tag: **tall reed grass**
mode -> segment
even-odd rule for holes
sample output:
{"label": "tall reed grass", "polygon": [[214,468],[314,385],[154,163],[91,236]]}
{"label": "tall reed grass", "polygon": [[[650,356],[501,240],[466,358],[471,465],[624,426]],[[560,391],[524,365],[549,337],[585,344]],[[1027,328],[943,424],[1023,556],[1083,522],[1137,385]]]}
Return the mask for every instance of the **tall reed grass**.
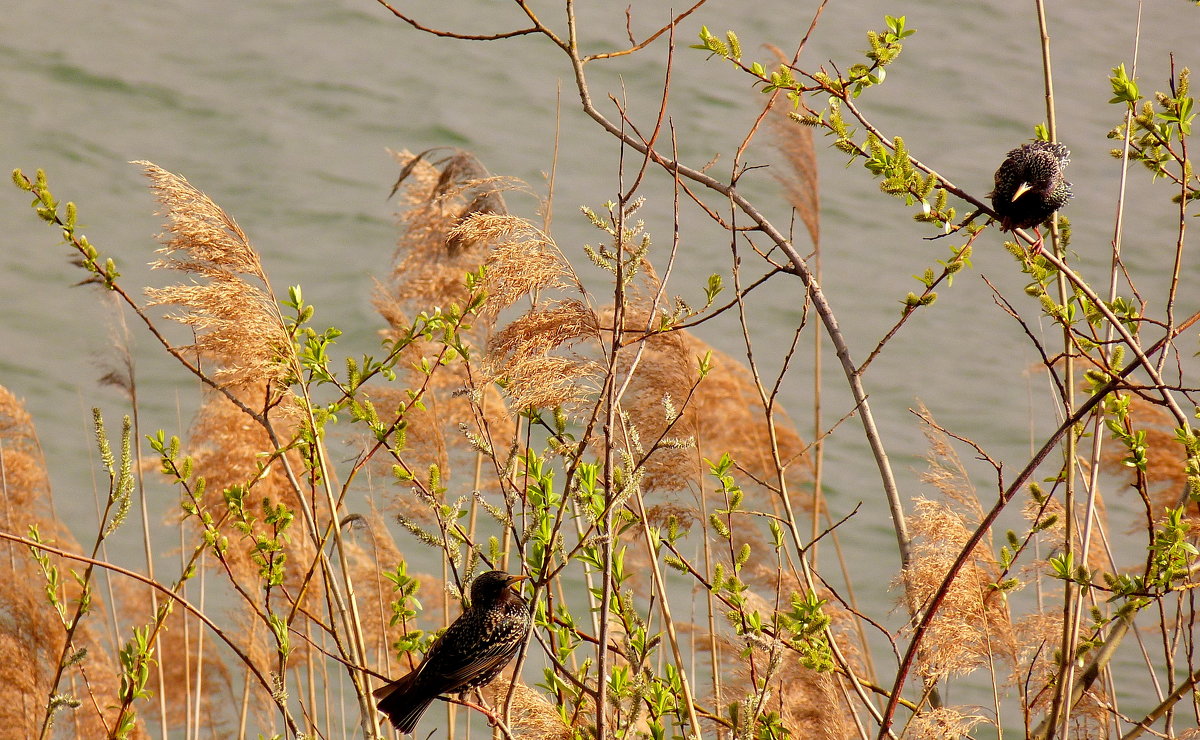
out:
{"label": "tall reed grass", "polygon": [[[943,428],[923,406],[913,413],[929,444],[921,496],[901,497],[871,411],[865,368],[966,269],[980,235],[991,235],[991,209],[879,129],[858,107],[912,33],[902,16],[869,33],[867,58],[843,72],[799,66],[799,52],[753,63],[735,33],[702,32],[698,46],[770,93],[725,178],[678,160],[669,119],[610,118],[595,105],[587,72],[609,57],[584,54],[572,2],[553,25],[519,2],[533,34],[566,54],[584,111],[621,144],[620,189],[605,205],[582,209],[596,241],[567,247],[555,243],[550,201],[456,149],[396,153],[399,242],[390,272],[374,286],[381,343],[377,355],[346,356],[298,285],[277,294],[261,257],[231,215],[180,176],[140,161],[166,222],[156,266],[179,280],[138,294],[78,228],[76,205],[58,203],[43,172],[12,177],[74,250],[88,281],[109,292],[203,390],[190,428],[135,436],[136,384],[130,368],[116,379],[133,401],[119,437],[96,411],[96,443],[105,480],[90,546],[57,517],[33,423],[14,394],[0,388],[0,570],[0,724],[19,737],[387,737],[370,690],[415,666],[482,570],[522,572],[536,628],[520,657],[479,696],[450,697],[421,724],[435,736],[527,738],[722,738],[1195,737],[1200,711],[1195,643],[1196,515],[1200,478],[1192,364],[1178,340],[1200,317],[1181,318],[1188,286],[1178,283],[1189,206],[1200,194],[1188,153],[1192,107],[1186,70],[1172,71],[1168,91],[1144,95],[1123,69],[1113,70],[1123,162],[1139,161],[1174,185],[1179,236],[1168,295],[1145,297],[1122,270],[1116,245],[1107,300],[1068,264],[1066,219],[1041,255],[1021,233],[1006,245],[1029,284],[1024,295],[995,297],[1043,359],[1058,427],[1027,460],[1000,462],[962,430]],[[906,298],[899,319],[860,362],[851,354],[811,257],[736,187],[752,138],[773,136],[781,187],[814,250],[821,238],[815,132],[820,131],[953,245]],[[856,514],[832,509],[822,496],[820,444],[831,434],[853,434],[852,415],[862,423],[899,547],[896,562],[841,544]],[[802,432],[779,398],[810,335],[836,351],[854,405]],[[728,231],[732,261],[701,286],[676,287],[673,270],[686,251],[678,221],[688,200]],[[769,282],[803,297],[803,315],[780,361],[769,366],[756,346],[747,295]],[[113,539],[139,537],[127,520],[137,506],[145,519],[178,529],[177,562],[145,525],[146,573],[116,566],[103,555]],[[641,184],[665,176],[676,197],[673,224],[643,223]],[[721,352],[703,339],[712,317],[737,315],[746,352]],[[908,622],[896,631],[855,596],[887,590]],[[1111,521],[1101,492],[1138,498],[1140,518]],[[872,583],[854,583],[845,561],[870,557],[880,564]],[[673,35],[674,21],[652,34],[610,54],[638,54]],[[1119,562],[1112,541],[1132,537],[1144,542],[1144,559]],[[1063,348],[1044,347],[1033,321],[1057,326]],[[988,701],[958,704],[961,686]],[[608,280],[581,278],[585,260]],[[1114,670],[1116,655],[1142,668]],[[981,491],[980,469],[996,481]]]}

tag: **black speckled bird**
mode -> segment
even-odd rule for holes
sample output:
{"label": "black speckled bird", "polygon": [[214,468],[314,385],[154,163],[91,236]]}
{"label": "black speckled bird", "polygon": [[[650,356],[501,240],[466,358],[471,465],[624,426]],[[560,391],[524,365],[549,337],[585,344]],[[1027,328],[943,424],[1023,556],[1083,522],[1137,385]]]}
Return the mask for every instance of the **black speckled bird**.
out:
{"label": "black speckled bird", "polygon": [[459,693],[488,683],[512,660],[524,644],[532,624],[526,601],[510,587],[526,577],[490,570],[478,576],[472,584],[470,604],[433,644],[418,667],[410,673],[374,691],[378,710],[383,712],[401,733],[412,733],[424,711],[434,699],[441,695]]}
{"label": "black speckled bird", "polygon": [[994,210],[1000,218],[1002,231],[1034,227],[1038,240],[1034,247],[1035,252],[1042,247],[1042,237],[1036,228],[1067,203],[1072,196],[1072,185],[1064,179],[1063,170],[1069,162],[1069,151],[1062,143],[1035,141],[1011,150],[995,173],[995,187],[990,196]]}

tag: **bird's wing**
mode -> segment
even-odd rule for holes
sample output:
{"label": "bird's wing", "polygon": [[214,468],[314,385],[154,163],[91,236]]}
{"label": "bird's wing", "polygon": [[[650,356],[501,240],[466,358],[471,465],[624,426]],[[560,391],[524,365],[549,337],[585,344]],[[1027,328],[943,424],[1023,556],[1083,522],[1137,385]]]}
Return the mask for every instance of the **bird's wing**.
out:
{"label": "bird's wing", "polygon": [[446,682],[443,692],[451,692],[478,677],[496,672],[503,668],[515,655],[521,643],[490,647],[486,650],[480,650],[468,656],[466,660],[455,666],[441,673],[440,678]]}
{"label": "bird's wing", "polygon": [[428,669],[422,679],[427,685],[439,688],[439,693],[450,693],[477,677],[500,669],[516,654],[524,640],[498,640],[486,645],[481,643],[471,635],[451,635],[455,624],[439,640],[437,658],[426,661],[436,666],[436,677]]}

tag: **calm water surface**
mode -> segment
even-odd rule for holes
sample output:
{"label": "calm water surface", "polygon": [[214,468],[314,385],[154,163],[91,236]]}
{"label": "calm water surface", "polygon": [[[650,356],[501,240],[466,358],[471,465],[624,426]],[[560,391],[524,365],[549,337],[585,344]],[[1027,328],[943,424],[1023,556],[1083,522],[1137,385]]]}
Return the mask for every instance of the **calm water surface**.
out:
{"label": "calm water surface", "polygon": [[[350,356],[375,351],[372,280],[386,276],[395,238],[387,192],[397,172],[385,149],[462,146],[475,152],[495,172],[519,176],[541,190],[551,163],[558,84],[563,86],[554,234],[568,255],[596,236],[575,210],[613,198],[615,145],[579,113],[563,59],[536,39],[481,44],[436,40],[416,33],[369,0],[214,2],[10,3],[0,20],[0,161],[6,167],[45,168],[58,198],[76,200],[88,238],[120,263],[129,286],[163,279],[146,271],[160,219],[132,159],[148,159],[185,176],[233,214],[260,250],[276,287],[299,283],[319,310],[317,322],[346,330],[339,349]],[[995,165],[1045,117],[1033,2],[833,2],[802,60],[810,66],[831,59],[845,70],[866,47],[865,30],[882,28],[883,15],[905,15],[916,30],[882,88],[864,94],[860,105],[887,135],[903,134],[913,154],[977,196],[987,193]],[[977,246],[974,267],[909,324],[872,368],[866,385],[906,496],[918,494],[923,439],[909,408],[922,398],[943,424],[982,443],[994,457],[1019,468],[1032,442],[1051,427],[1046,382],[1027,370],[1038,360],[1013,322],[995,308],[979,273],[987,275],[1031,316],[1037,311],[1020,293],[1022,277],[990,231]],[[96,381],[113,362],[112,329],[99,320],[96,291],[69,287],[81,277],[56,235],[33,217],[25,195],[11,188],[0,200],[4,233],[0,247],[0,382],[25,399],[37,421],[60,509],[84,536],[93,512],[90,407],[99,404],[115,427],[125,405]],[[1060,138],[1072,148],[1074,250],[1085,274],[1104,282],[1118,169],[1103,134],[1119,121],[1106,78],[1110,67],[1132,60],[1135,2],[1050,4]],[[824,285],[859,360],[895,319],[914,275],[945,256],[945,242],[929,243],[900,202],[878,196],[877,184],[838,152],[821,146]],[[685,160],[700,164],[734,148],[754,116],[755,95],[742,75],[694,50],[680,50],[670,108]],[[847,533],[849,547],[879,555],[856,565],[863,582],[897,562],[876,473],[856,423],[831,437],[826,472],[832,504],[839,515],[863,500],[865,522]],[[715,2],[685,21],[678,45],[691,44],[702,22],[715,31],[736,28],[749,58],[766,42],[791,50],[809,25],[814,2]],[[1133,173],[1125,254],[1150,296],[1164,284],[1174,244],[1168,191]],[[144,429],[185,430],[199,389],[134,328]],[[1144,90],[1164,88],[1172,50],[1193,67],[1200,12],[1184,1],[1147,3],[1139,70]],[[664,49],[594,70],[595,97],[625,93],[635,116],[652,116],[657,108]],[[728,272],[728,245],[694,209],[686,212],[676,290],[695,300],[709,272]],[[798,282],[755,297],[756,340],[764,362],[775,362],[801,317]],[[508,2],[463,2],[420,11],[431,23],[476,32],[522,25]],[[622,45],[624,7],[594,2],[581,10],[590,50]],[[795,420],[810,418],[810,362],[804,352],[785,391],[785,405]],[[669,191],[653,186],[643,217],[665,249],[671,231]],[[768,172],[743,179],[743,188],[785,224],[788,218]],[[743,347],[733,319],[700,329],[701,337],[736,355]],[[829,351],[827,419],[839,418],[851,405]],[[1198,308],[1196,263],[1185,261],[1180,312]],[[886,610],[892,597],[880,585],[859,590],[873,614]],[[660,9],[635,16],[635,28],[647,29],[664,17],[666,4],[648,3]],[[112,557],[136,565],[141,546],[131,541]],[[1115,496],[1108,502],[1114,518],[1132,510]],[[986,468],[975,469],[982,489],[994,482]],[[517,201],[512,206],[532,216],[533,203]]]}

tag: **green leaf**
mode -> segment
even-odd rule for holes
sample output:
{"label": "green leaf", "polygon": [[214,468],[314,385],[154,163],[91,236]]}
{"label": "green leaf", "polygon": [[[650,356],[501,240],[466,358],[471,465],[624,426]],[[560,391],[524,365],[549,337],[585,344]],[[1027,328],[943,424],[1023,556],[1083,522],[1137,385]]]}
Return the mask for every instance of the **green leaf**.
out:
{"label": "green leaf", "polygon": [[1140,93],[1135,79],[1128,78],[1124,63],[1112,69],[1112,74],[1109,79],[1115,96],[1107,102],[1115,104],[1120,103],[1134,104],[1141,98]]}

